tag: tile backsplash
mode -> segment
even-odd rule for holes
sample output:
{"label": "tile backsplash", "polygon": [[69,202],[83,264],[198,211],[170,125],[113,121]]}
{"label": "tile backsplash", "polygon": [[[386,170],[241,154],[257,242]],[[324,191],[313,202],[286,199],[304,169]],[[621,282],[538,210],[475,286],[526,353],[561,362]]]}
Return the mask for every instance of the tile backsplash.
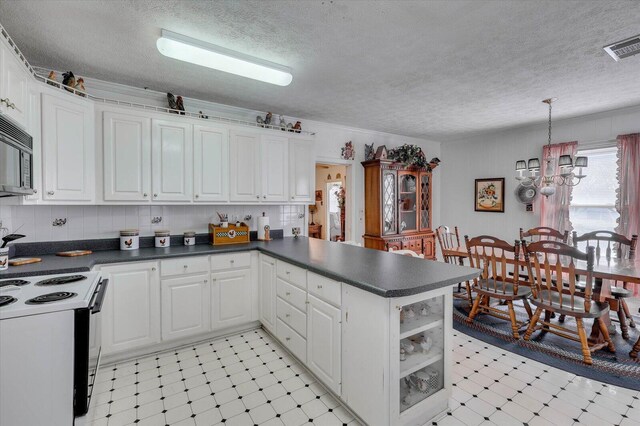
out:
{"label": "tile backsplash", "polygon": [[[18,232],[27,236],[19,242],[57,241],[107,238],[117,237],[121,229],[137,228],[142,236],[153,235],[154,230],[170,230],[172,234],[179,234],[185,231],[208,232],[208,225],[210,218],[215,217],[217,223],[217,212],[227,213],[230,222],[237,220],[243,221],[245,216],[251,215],[252,219],[247,222],[252,230],[257,230],[257,219],[264,211],[270,219],[270,226],[274,229],[284,229],[284,236],[291,236],[291,227],[301,227],[304,231],[304,222],[305,206],[240,206],[218,205],[196,206],[192,205],[160,206],[116,206],[112,205],[96,206],[18,206],[0,206],[0,219],[4,228],[13,231],[19,228]],[[66,219],[66,224],[59,226],[53,226],[55,219]],[[152,223],[153,218],[163,218],[159,223]]]}

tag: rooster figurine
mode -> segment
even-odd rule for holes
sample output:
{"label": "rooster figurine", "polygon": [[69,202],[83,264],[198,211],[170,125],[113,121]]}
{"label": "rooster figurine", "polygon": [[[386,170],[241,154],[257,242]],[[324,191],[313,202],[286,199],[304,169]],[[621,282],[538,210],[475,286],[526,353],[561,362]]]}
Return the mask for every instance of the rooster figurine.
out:
{"label": "rooster figurine", "polygon": [[299,121],[297,121],[295,125],[293,127],[294,132],[296,133],[300,133],[301,131],[301,122]]}
{"label": "rooster figurine", "polygon": [[271,112],[267,112],[267,113],[264,120],[264,124],[267,125],[271,125],[272,118],[272,114]]}
{"label": "rooster figurine", "polygon": [[279,126],[280,126],[282,131],[286,131],[287,124],[283,115],[280,115],[279,118]]}
{"label": "rooster figurine", "polygon": [[56,72],[52,70],[49,74],[47,78],[48,78],[47,84],[57,87],[59,87],[59,85],[57,82],[57,76]]}
{"label": "rooster figurine", "polygon": [[178,113],[181,115],[185,115],[185,111],[184,104],[182,96],[178,96],[176,101],[177,107],[177,108],[180,112]]}
{"label": "rooster figurine", "polygon": [[173,110],[178,110],[178,107],[177,102],[175,96],[171,93],[167,93],[167,96],[168,106],[171,111],[169,112],[174,113],[178,114],[177,113],[179,112]]}
{"label": "rooster figurine", "polygon": [[440,162],[439,158],[435,157],[431,160],[430,159],[429,165],[431,169],[432,170],[436,168],[439,164]]}
{"label": "rooster figurine", "polygon": [[72,92],[76,85],[76,80],[75,76],[72,71],[68,71],[64,73],[63,74],[63,79],[62,84],[68,87],[65,87],[66,90]]}
{"label": "rooster figurine", "polygon": [[[86,89],[84,83],[84,79],[82,78],[78,78],[75,87],[75,89],[80,91],[82,92],[86,92]],[[79,92],[75,93],[82,97],[86,97],[86,94],[84,93],[77,93]]]}

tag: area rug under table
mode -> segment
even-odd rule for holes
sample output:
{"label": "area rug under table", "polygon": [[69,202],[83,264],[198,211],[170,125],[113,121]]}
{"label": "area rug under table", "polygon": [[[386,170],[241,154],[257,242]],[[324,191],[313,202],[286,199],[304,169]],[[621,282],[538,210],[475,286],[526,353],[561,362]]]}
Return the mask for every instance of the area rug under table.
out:
{"label": "area rug under table", "polygon": [[[524,341],[522,337],[527,328],[521,330],[521,337],[518,341],[512,337],[511,323],[485,314],[478,315],[472,324],[465,322],[470,309],[467,302],[462,299],[454,299],[453,324],[455,329],[483,341],[520,355],[574,374],[635,390],[640,390],[640,361],[630,358],[629,354],[640,333],[640,328],[629,328],[630,339],[624,340],[619,331],[611,336],[617,352],[612,354],[605,348],[592,353],[593,365],[584,364],[579,343],[548,333],[534,332],[530,341]],[[527,321],[528,317],[522,305],[514,302],[518,321]],[[575,319],[567,317],[564,325],[570,328],[575,328]],[[586,320],[587,333],[591,331],[592,320]],[[507,311],[506,307],[496,306]]]}

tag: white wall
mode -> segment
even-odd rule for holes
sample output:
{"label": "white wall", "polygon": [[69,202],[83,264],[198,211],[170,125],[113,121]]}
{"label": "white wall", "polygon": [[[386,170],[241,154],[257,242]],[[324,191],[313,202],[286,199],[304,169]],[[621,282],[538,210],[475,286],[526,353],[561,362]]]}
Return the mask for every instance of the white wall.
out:
{"label": "white wall", "polygon": [[[547,124],[525,127],[442,144],[442,161],[443,167],[436,169],[443,183],[440,209],[444,224],[460,227],[461,239],[464,234],[472,236],[483,234],[493,235],[510,241],[517,238],[520,226],[526,229],[539,225],[539,203],[534,204],[534,213],[525,212],[525,206],[517,202],[513,193],[517,185],[515,178],[515,162],[520,159],[526,160],[533,157],[542,157],[542,146],[547,142]],[[552,143],[577,140],[580,146],[606,141],[615,140],[617,135],[631,133],[640,131],[640,107],[625,109],[553,122]],[[505,177],[505,213],[474,212],[474,178]],[[434,225],[438,226],[439,222],[434,220]]]}

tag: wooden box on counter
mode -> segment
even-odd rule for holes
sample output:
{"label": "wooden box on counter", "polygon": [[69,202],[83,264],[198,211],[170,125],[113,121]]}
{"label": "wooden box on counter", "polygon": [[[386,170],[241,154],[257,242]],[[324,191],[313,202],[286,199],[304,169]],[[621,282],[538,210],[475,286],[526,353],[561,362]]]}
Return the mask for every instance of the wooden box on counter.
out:
{"label": "wooden box on counter", "polygon": [[209,224],[209,229],[210,243],[213,245],[222,245],[246,243],[250,242],[250,232],[249,228],[246,224],[242,223],[239,227],[234,224],[229,224],[228,227],[224,227],[214,224]]}
{"label": "wooden box on counter", "polygon": [[391,160],[377,159],[362,162],[365,172],[365,235],[363,235],[365,247],[387,251],[391,248],[412,250],[419,254],[423,253],[426,259],[435,259],[435,235],[432,229],[431,218],[431,206],[432,202],[431,187],[432,171],[414,167],[407,167]]}

